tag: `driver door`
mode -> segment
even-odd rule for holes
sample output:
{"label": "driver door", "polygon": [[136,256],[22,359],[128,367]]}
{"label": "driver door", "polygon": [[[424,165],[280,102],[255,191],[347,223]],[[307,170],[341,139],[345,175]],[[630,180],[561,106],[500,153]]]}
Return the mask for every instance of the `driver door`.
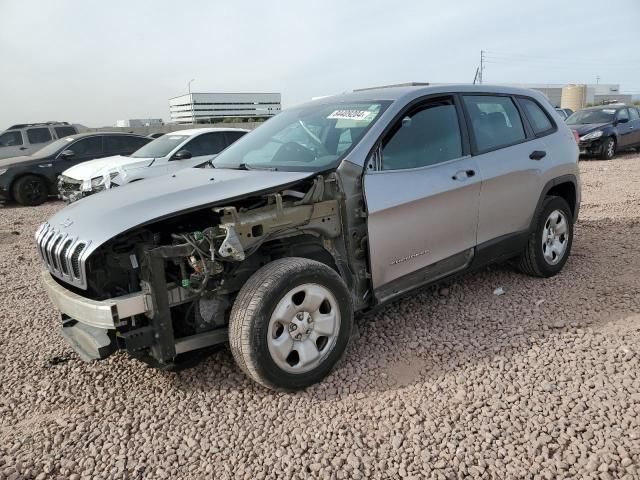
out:
{"label": "driver door", "polygon": [[66,157],[62,156],[62,151],[58,155],[53,165],[56,175],[60,175],[66,170],[73,166],[93,159],[102,158],[104,155],[103,136],[95,136],[80,139],[65,147],[64,152],[69,150],[73,152],[72,156]]}
{"label": "driver door", "polygon": [[411,110],[394,126],[374,155],[374,168],[367,170],[364,180],[364,190],[368,215],[368,236],[373,285],[376,298],[383,301],[403,292],[466,267],[471,260],[476,243],[481,177],[476,161],[468,154],[468,146],[461,129],[462,112],[452,96],[424,102]]}

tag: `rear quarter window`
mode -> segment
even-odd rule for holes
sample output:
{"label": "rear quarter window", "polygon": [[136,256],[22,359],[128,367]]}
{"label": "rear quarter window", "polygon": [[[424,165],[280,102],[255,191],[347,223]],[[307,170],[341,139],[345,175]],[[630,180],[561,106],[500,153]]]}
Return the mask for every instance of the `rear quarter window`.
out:
{"label": "rear quarter window", "polygon": [[551,120],[544,110],[537,103],[531,99],[525,98],[519,98],[518,100],[525,113],[534,132],[537,136],[546,134],[554,130],[554,126]]}

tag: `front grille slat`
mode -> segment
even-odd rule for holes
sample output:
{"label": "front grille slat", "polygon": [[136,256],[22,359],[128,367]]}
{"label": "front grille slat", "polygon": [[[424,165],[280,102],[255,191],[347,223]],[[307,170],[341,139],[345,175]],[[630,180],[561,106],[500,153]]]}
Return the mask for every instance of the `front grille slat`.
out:
{"label": "front grille slat", "polygon": [[36,234],[36,239],[38,251],[43,261],[51,273],[53,275],[72,285],[82,288],[86,288],[85,262],[85,252],[90,242],[71,237],[62,231],[56,229],[45,223],[38,230]]}

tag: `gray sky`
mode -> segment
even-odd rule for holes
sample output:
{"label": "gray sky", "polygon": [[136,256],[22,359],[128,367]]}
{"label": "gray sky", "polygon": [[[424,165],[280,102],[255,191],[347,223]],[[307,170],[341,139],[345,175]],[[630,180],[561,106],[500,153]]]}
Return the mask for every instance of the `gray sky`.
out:
{"label": "gray sky", "polygon": [[187,82],[194,77],[193,92],[273,91],[282,93],[285,107],[320,96],[367,86],[412,81],[449,82],[472,82],[481,49],[491,52],[484,76],[485,82],[595,83],[597,74],[601,83],[620,83],[623,91],[640,94],[640,0],[542,0],[521,2],[513,0],[429,1],[328,0],[288,1],[245,0],[241,2],[140,0],[77,1],[73,0],[0,0],[0,49],[4,66],[0,81],[0,130],[19,122],[61,120],[93,126],[112,125],[118,119],[153,117],[168,119],[168,98],[187,92]]}

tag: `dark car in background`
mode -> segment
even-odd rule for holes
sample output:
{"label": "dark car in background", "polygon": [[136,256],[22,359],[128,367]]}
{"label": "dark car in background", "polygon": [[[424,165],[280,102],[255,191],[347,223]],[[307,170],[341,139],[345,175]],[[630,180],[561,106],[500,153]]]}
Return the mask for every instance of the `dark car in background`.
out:
{"label": "dark car in background", "polygon": [[57,140],[31,155],[15,157],[0,160],[0,198],[14,200],[23,205],[32,206],[39,205],[45,202],[48,196],[57,194],[57,178],[64,170],[83,162],[99,158],[116,155],[129,155],[153,139],[132,134],[98,132],[73,135]]}
{"label": "dark car in background", "polygon": [[611,160],[618,151],[640,147],[640,112],[637,108],[624,105],[618,104],[592,107],[577,111],[565,121],[579,136],[579,146],[581,155],[595,156],[605,160]]}

